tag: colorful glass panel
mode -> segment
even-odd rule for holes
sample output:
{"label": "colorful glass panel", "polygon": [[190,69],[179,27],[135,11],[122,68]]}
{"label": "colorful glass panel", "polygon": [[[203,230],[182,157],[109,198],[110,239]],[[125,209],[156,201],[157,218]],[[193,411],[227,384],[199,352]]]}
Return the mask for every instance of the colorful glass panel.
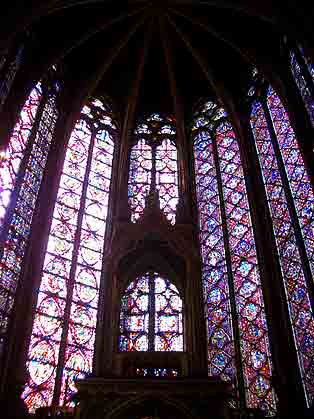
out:
{"label": "colorful glass panel", "polygon": [[[314,321],[309,299],[306,282],[303,272],[301,259],[297,245],[292,222],[278,164],[264,110],[262,105],[259,101],[255,101],[252,106],[251,123],[261,166],[270,210],[272,216],[273,228],[277,244],[284,284],[288,302],[291,322],[294,334],[301,372],[308,400],[312,400],[314,393],[313,377],[314,371],[313,357],[314,333]],[[282,151],[288,164],[287,170],[292,178],[300,163],[299,156],[295,149],[295,137],[289,126],[289,120],[286,120],[280,129],[280,118],[286,118],[286,114],[281,107],[276,110],[276,100],[269,105],[274,107],[273,121],[277,125],[277,134],[283,136],[280,140],[284,147]],[[302,167],[300,179],[302,185],[305,178]],[[302,195],[296,183],[294,193]],[[308,193],[307,187],[304,192],[306,197]],[[288,150],[284,150],[287,145]]]}
{"label": "colorful glass panel", "polygon": [[312,271],[314,275],[314,196],[310,181],[305,168],[304,163],[297,141],[295,134],[290,122],[289,117],[278,96],[275,92],[272,87],[269,87],[267,95],[267,103],[272,119],[281,153],[285,166],[286,171],[299,220],[300,225],[308,257]]}
{"label": "colorful glass panel", "polygon": [[173,225],[175,223],[176,209],[178,202],[178,181],[177,158],[177,152],[176,148],[169,139],[165,139],[156,150],[156,187],[159,192],[160,202],[160,207],[164,212],[166,216]]}
{"label": "colorful glass panel", "polygon": [[[211,103],[207,103],[196,119],[193,129],[196,133],[194,146],[197,199],[200,223],[200,239],[202,259],[203,282],[208,326],[208,347],[209,375],[218,375],[232,382],[236,382],[235,355],[235,345],[239,345],[246,398],[247,408],[260,408],[272,415],[276,409],[274,391],[271,384],[272,374],[272,367],[267,325],[252,225],[238,142],[233,129],[224,110]],[[232,331],[232,321],[239,332],[240,341],[235,343]],[[230,304],[234,304],[237,312],[237,319],[232,318]],[[226,252],[228,252],[230,261],[229,274],[227,272]],[[235,301],[230,300],[229,286],[232,286]],[[222,206],[225,210],[222,217]],[[228,275],[232,277],[228,280]]]}
{"label": "colorful glass panel", "polygon": [[[314,126],[314,99],[309,88],[306,80],[304,76],[302,66],[298,63],[296,55],[293,51],[290,51],[290,64],[292,73],[303,100],[312,123]],[[313,80],[314,78],[314,70],[313,72]]]}
{"label": "colorful glass panel", "polygon": [[2,224],[2,243],[0,269],[0,296],[1,336],[5,336],[11,311],[13,306],[14,297],[19,278],[34,211],[53,135],[58,113],[56,107],[56,96],[53,92],[45,103],[39,122],[36,133],[33,133],[34,139],[31,144],[27,143],[34,124],[39,104],[42,96],[40,83],[31,93],[21,112],[20,117],[14,129],[0,174],[1,188],[1,221],[5,220],[5,232]]}
{"label": "colorful glass panel", "polygon": [[146,143],[144,139],[140,139],[132,148],[130,156],[129,188],[129,200],[132,216],[131,214],[131,219],[134,223],[138,219],[143,212],[145,207],[145,199],[149,192],[150,188],[151,180],[152,158],[152,148]]}
{"label": "colorful glass panel", "polygon": [[216,169],[214,161],[212,139],[209,132],[205,130],[198,133],[194,141],[194,152],[197,198],[200,228],[199,233],[202,261],[202,274],[205,305],[205,310],[207,321],[208,349],[208,371],[210,376],[219,376],[225,380],[232,381],[235,375],[233,333],[229,295],[229,291],[224,243]]}
{"label": "colorful glass panel", "polygon": [[275,398],[271,382],[272,378],[272,367],[267,324],[255,245],[243,170],[241,162],[238,142],[230,122],[224,122],[216,129],[216,137],[225,206],[233,280],[239,328],[243,375],[245,383],[247,406],[251,408],[260,408],[269,413],[275,410]]}
{"label": "colorful glass panel", "polygon": [[183,351],[183,324],[182,301],[176,287],[168,280],[161,277],[155,273],[150,272],[145,275],[138,277],[136,280],[132,281],[125,291],[121,300],[119,350],[121,351]]}
{"label": "colorful glass panel", "polygon": [[[109,196],[114,145],[111,131],[114,126],[108,115],[100,116],[104,110],[99,101],[94,101],[92,104],[97,116],[96,120],[90,106],[86,106],[83,110],[84,118],[78,121],[71,135],[67,149],[52,221],[43,270],[27,365],[29,377],[23,396],[30,411],[33,412],[37,407],[50,405],[56,392],[61,394],[57,403],[68,405],[75,391],[75,379],[91,371],[93,357],[103,248]],[[61,382],[55,380],[57,372],[61,378]]]}
{"label": "colorful glass panel", "polygon": [[177,151],[175,145],[175,132],[174,121],[170,118],[162,118],[157,114],[153,114],[143,123],[138,125],[135,131],[135,136],[138,140],[132,147],[130,155],[129,186],[128,194],[131,211],[131,220],[134,222],[139,219],[145,208],[146,198],[150,192],[158,191],[160,200],[160,207],[163,211],[171,224],[175,224],[176,207],[178,203],[178,174]]}
{"label": "colorful glass panel", "polygon": [[41,83],[39,83],[32,91],[22,109],[18,120],[15,126],[6,151],[5,151],[1,157],[2,161],[0,172],[0,228],[2,226],[7,207],[10,203],[11,195],[14,189],[17,176],[28,142],[30,136],[42,95],[42,90]]}

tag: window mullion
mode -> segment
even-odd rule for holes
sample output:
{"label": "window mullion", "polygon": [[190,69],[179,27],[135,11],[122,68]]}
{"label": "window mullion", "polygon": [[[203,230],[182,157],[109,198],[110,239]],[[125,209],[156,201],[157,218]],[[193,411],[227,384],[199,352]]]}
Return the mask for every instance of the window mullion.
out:
{"label": "window mullion", "polygon": [[152,161],[151,178],[150,193],[155,192],[156,190],[156,152],[156,148],[157,150],[156,144],[153,144],[152,147]]}
{"label": "window mullion", "polygon": [[269,131],[272,144],[276,158],[284,191],[286,197],[288,208],[292,223],[294,233],[295,233],[296,242],[299,250],[303,270],[310,298],[310,301],[312,312],[314,312],[314,291],[313,282],[310,264],[307,254],[299,221],[294,202],[293,196],[290,187],[289,179],[288,179],[283,159],[271,115],[265,97],[263,97],[261,101],[263,108]]}
{"label": "window mullion", "polygon": [[151,352],[155,350],[155,275],[152,271],[149,274],[149,319],[148,340],[148,351]]}
{"label": "window mullion", "polygon": [[238,316],[236,306],[236,300],[233,280],[232,265],[230,250],[228,230],[226,213],[221,173],[220,169],[218,149],[216,139],[215,133],[210,133],[210,138],[212,138],[213,150],[213,154],[216,172],[218,189],[220,207],[222,222],[223,237],[226,261],[228,282],[230,297],[230,301],[232,321],[232,325],[234,337],[235,361],[237,380],[237,385],[240,398],[240,407],[244,409],[246,405],[245,400],[245,390],[241,355],[240,340],[240,334],[238,322]]}
{"label": "window mullion", "polygon": [[63,369],[65,364],[65,355],[69,328],[72,300],[75,281],[75,276],[79,251],[83,217],[85,212],[85,208],[87,193],[89,175],[92,163],[94,143],[97,132],[93,131],[92,130],[85,173],[83,183],[80,205],[78,213],[77,226],[74,239],[74,244],[72,256],[71,267],[69,275],[69,280],[67,286],[67,294],[64,315],[64,319],[60,345],[59,355],[55,381],[55,385],[52,405],[56,407],[59,405],[59,401],[61,390]]}

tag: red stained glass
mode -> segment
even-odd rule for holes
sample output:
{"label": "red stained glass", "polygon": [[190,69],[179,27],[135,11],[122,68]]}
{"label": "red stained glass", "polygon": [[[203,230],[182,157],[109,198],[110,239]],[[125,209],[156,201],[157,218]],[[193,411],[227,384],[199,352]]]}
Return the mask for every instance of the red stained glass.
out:
{"label": "red stained glass", "polygon": [[[40,402],[42,407],[51,403],[71,405],[71,396],[76,392],[75,380],[91,372],[94,347],[99,291],[100,272],[108,206],[114,143],[112,136],[116,130],[107,108],[100,101],[96,100],[82,110],[83,118],[78,121],[70,137],[59,186],[47,248],[32,335],[32,339],[40,343],[49,345],[55,356],[47,352],[44,358],[38,356],[37,347],[30,347],[27,365],[29,377],[23,396],[32,413]],[[61,381],[55,381],[41,372],[48,366],[50,371],[58,371],[61,376]],[[40,387],[32,376],[32,369],[36,368],[36,373],[41,381]]]}
{"label": "red stained glass", "polygon": [[[43,96],[41,82],[31,92],[23,107],[10,139],[8,147],[3,156],[2,165],[0,169],[0,226],[2,238],[0,270],[0,322],[1,326],[0,335],[2,340],[6,334],[10,314],[13,306],[15,293],[19,278],[31,225],[33,215],[46,162],[52,139],[58,114],[56,107],[56,92],[52,88],[47,96]],[[39,113],[39,105],[42,105],[42,111]],[[36,133],[34,130],[37,124]]]}

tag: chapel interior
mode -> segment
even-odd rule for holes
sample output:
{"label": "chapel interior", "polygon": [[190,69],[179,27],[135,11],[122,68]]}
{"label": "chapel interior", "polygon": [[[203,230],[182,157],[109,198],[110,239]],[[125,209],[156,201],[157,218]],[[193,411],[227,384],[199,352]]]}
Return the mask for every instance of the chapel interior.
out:
{"label": "chapel interior", "polygon": [[253,418],[303,419],[314,417],[314,7],[307,1],[191,0],[2,0],[0,22],[0,418],[153,419],[246,419]]}

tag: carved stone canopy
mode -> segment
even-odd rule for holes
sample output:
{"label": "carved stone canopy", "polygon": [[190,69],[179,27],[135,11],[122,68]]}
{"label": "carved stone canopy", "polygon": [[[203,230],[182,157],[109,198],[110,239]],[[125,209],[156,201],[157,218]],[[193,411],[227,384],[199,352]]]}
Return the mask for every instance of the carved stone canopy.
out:
{"label": "carved stone canopy", "polygon": [[229,385],[216,378],[196,379],[187,378],[174,381],[170,379],[128,378],[114,379],[92,378],[77,382],[81,406],[81,419],[90,418],[98,419],[147,418],[155,418],[191,419],[211,417],[217,419],[227,418],[227,405]]}

